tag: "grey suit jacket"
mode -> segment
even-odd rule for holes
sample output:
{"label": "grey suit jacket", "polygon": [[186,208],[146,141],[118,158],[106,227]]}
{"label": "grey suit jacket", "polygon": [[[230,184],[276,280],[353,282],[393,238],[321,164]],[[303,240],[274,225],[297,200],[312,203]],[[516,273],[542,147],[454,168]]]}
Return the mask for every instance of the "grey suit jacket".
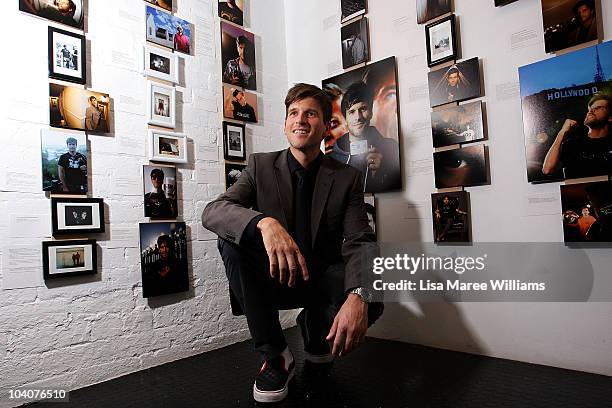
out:
{"label": "grey suit jacket", "polygon": [[[339,162],[327,156],[323,156],[315,184],[311,212],[311,230],[313,249],[313,265],[321,268],[339,262],[345,262],[345,290],[360,286],[365,286],[369,265],[365,264],[368,250],[372,248],[376,239],[374,234],[368,223],[361,181],[361,173],[352,167]],[[275,218],[289,231],[294,222],[293,195],[292,181],[287,158],[287,150],[266,153],[255,153],[250,155],[248,164],[237,182],[224,193],[207,205],[202,215],[203,226],[227,241],[239,244],[250,221],[260,214]]]}

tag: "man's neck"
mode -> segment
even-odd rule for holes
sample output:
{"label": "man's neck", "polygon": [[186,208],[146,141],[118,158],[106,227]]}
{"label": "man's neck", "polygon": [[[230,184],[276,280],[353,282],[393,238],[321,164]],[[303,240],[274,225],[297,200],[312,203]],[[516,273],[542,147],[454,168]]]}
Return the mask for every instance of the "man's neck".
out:
{"label": "man's neck", "polygon": [[357,142],[361,141],[366,140],[366,136],[367,128],[362,132],[361,136],[356,136],[349,132],[349,141],[352,142]]}
{"label": "man's neck", "polygon": [[67,152],[72,156],[75,156],[76,155],[76,151],[72,152],[71,151]]}
{"label": "man's neck", "polygon": [[290,151],[293,156],[300,164],[303,168],[307,169],[310,165],[320,154],[320,150],[319,146],[312,146],[304,150],[300,150],[290,146]]}
{"label": "man's neck", "polygon": [[590,128],[588,135],[589,138],[596,139],[600,139],[608,136],[608,131],[609,127],[607,124],[606,126],[599,128]]}

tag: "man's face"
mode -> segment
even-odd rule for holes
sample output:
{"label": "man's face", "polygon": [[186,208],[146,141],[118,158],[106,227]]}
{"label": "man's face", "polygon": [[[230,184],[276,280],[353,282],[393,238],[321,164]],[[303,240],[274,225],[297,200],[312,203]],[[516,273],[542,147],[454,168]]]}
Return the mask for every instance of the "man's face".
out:
{"label": "man's face", "polygon": [[371,124],[376,127],[383,136],[397,140],[398,136],[397,101],[397,92],[395,76],[395,72],[393,71],[387,75],[378,88],[374,90],[373,115]]}
{"label": "man's face", "polygon": [[446,205],[448,205],[450,200],[449,199],[448,197],[444,197],[443,199],[443,203]]}
{"label": "man's face", "polygon": [[162,186],[164,178],[164,177],[160,175],[155,174],[151,176],[151,181],[154,188],[158,189]]}
{"label": "man's face", "polygon": [[245,56],[245,44],[237,44],[237,49],[239,56],[240,59],[243,60],[244,60]]}
{"label": "man's face", "polygon": [[178,26],[177,29],[177,33],[180,35],[182,35],[183,31],[182,26]]}
{"label": "man's face", "polygon": [[246,100],[243,92],[239,92],[236,96],[237,101],[241,104],[239,105],[245,106],[246,104]]}
{"label": "man's face", "polygon": [[334,140],[338,139],[348,132],[346,121],[341,111],[341,98],[338,98],[332,102],[332,116],[330,122],[330,134]]}
{"label": "man's face", "polygon": [[346,114],[346,119],[349,132],[352,136],[362,137],[369,125],[370,121],[372,117],[372,111],[370,107],[367,103],[363,102],[358,102],[347,109]]}
{"label": "man's face", "polygon": [[162,241],[159,246],[159,254],[162,259],[167,259],[168,257],[169,252],[169,248],[166,242],[164,241]]}
{"label": "man's face", "polygon": [[583,208],[582,211],[582,216],[586,217],[586,216],[590,215],[590,212],[588,208]]}
{"label": "man's face", "polygon": [[591,105],[587,114],[584,121],[584,125],[590,128],[600,128],[610,123],[611,119],[608,101],[604,100],[598,100]]}
{"label": "man's face", "polygon": [[68,0],[59,0],[57,4],[59,11],[65,13],[69,11],[70,11],[70,1]]}
{"label": "man's face", "polygon": [[76,152],[77,144],[78,143],[70,142],[68,144],[67,142],[68,151],[72,154],[74,154]]}
{"label": "man's face", "polygon": [[577,13],[579,19],[581,23],[585,23],[589,21],[592,17],[593,12],[592,11],[587,5],[583,5],[578,8]]}
{"label": "man's face", "polygon": [[294,148],[300,150],[314,146],[319,147],[326,130],[326,125],[324,120],[322,108],[317,100],[311,97],[294,102],[289,106],[285,123],[285,134],[290,145]]}
{"label": "man's face", "polygon": [[235,7],[235,0],[227,0],[227,4],[231,7]]}
{"label": "man's face", "polygon": [[90,102],[91,102],[92,106],[97,107],[98,103],[96,98],[92,98]]}
{"label": "man's face", "polygon": [[456,72],[452,72],[454,73],[449,74],[447,79],[449,87],[450,86],[455,87],[458,85],[459,79],[459,74]]}

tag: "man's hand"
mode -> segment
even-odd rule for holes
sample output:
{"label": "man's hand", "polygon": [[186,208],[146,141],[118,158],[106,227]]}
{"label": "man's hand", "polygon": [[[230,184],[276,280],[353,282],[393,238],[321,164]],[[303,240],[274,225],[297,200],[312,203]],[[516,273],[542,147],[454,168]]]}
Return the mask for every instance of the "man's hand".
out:
{"label": "man's hand", "polygon": [[335,318],[332,326],[326,340],[333,342],[332,353],[335,356],[343,356],[356,349],[363,340],[367,331],[368,315],[368,304],[363,301],[359,295],[350,293]]}
{"label": "man's hand", "polygon": [[282,285],[285,281],[285,278],[288,272],[288,287],[294,287],[296,278],[298,266],[301,271],[303,279],[307,281],[309,277],[305,259],[301,253],[296,243],[282,225],[276,219],[268,217],[262,219],[257,223],[257,227],[261,232],[265,248],[269,259],[270,269],[270,275],[273,279],[279,271],[279,280]]}
{"label": "man's hand", "polygon": [[377,152],[375,148],[370,148],[366,157],[367,163],[367,165],[370,169],[371,170],[375,171],[379,169],[381,165],[383,156],[381,153]]}
{"label": "man's hand", "polygon": [[560,131],[559,132],[558,136],[562,138],[568,133],[578,127],[578,122],[574,120],[570,119],[566,119]]}

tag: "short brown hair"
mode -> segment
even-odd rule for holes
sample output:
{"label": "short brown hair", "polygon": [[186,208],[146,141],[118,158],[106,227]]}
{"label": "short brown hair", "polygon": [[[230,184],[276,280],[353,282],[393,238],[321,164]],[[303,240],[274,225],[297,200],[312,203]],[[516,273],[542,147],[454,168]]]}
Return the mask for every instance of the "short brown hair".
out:
{"label": "short brown hair", "polygon": [[612,97],[610,94],[604,93],[597,93],[589,100],[588,105],[589,109],[595,102],[602,100],[607,101],[609,109],[610,108],[612,108]]}
{"label": "short brown hair", "polygon": [[326,123],[331,120],[332,110],[332,105],[330,99],[324,91],[318,87],[314,85],[302,83],[299,83],[290,88],[285,99],[286,115],[287,116],[289,107],[292,103],[311,97],[315,99],[319,104],[323,113],[323,118]]}

